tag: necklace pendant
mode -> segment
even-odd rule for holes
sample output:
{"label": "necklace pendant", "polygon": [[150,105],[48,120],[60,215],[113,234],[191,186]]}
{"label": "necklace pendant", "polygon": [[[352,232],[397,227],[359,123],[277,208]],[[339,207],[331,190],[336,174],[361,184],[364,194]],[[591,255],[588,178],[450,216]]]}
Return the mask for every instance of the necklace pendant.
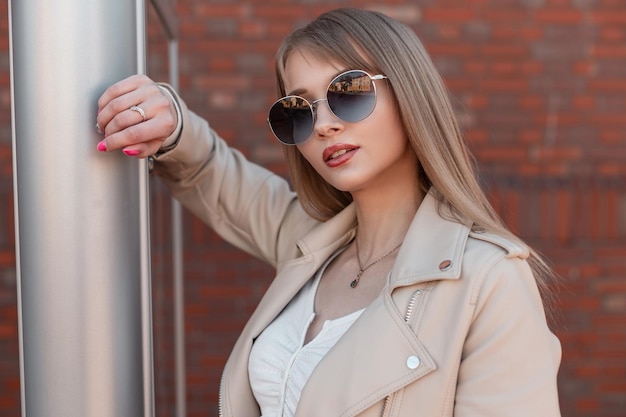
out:
{"label": "necklace pendant", "polygon": [[361,269],[354,280],[350,283],[350,287],[352,288],[356,288],[364,271],[365,270]]}

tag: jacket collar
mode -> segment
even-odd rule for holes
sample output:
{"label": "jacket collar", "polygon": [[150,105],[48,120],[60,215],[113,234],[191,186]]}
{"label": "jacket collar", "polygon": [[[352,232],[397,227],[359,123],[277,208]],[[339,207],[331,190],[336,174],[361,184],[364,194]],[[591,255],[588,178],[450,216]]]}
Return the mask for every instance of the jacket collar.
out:
{"label": "jacket collar", "polygon": [[[390,285],[392,289],[400,286],[411,285],[421,282],[440,279],[459,279],[461,272],[462,256],[470,230],[470,224],[464,224],[454,220],[451,213],[429,192],[422,202],[407,232],[390,275]],[[325,259],[319,259],[314,255],[325,254],[330,245],[336,249],[350,242],[356,234],[356,211],[353,203],[336,216],[311,232],[297,242],[304,258],[309,258],[318,267]]]}
{"label": "jacket collar", "polygon": [[403,243],[391,272],[390,281],[391,288],[419,283],[432,280],[445,279],[459,279],[461,272],[463,254],[471,228],[471,223],[461,223],[453,219],[453,215],[443,204],[439,204],[435,197],[429,192],[425,197],[409,227]]}

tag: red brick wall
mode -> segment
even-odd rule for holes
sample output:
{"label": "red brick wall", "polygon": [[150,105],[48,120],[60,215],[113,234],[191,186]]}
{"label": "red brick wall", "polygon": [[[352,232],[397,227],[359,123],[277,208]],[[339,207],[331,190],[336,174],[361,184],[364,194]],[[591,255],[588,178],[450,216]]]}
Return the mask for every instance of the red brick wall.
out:
{"label": "red brick wall", "polygon": [[[625,417],[626,411],[626,2],[622,0],[391,0],[383,2],[349,1],[345,5],[375,7],[407,22],[419,34],[448,84],[469,143],[478,160],[485,185],[506,222],[550,259],[563,281],[557,289],[557,332],[563,343],[563,362],[559,380],[563,417]],[[266,107],[275,99],[272,57],[279,42],[289,31],[338,3],[329,1],[286,2],[282,1],[220,2],[177,0],[180,17],[180,56],[181,94],[195,111],[207,117],[223,136],[257,162],[285,174],[281,151],[265,128]],[[231,347],[271,277],[272,270],[223,243],[195,219],[185,213],[185,324],[188,416],[215,416],[218,385],[222,367]],[[5,3],[0,6],[0,200],[8,203],[0,207],[0,416],[19,417],[19,394],[10,146],[8,43]],[[172,294],[167,193],[155,181],[153,203],[155,348],[157,416],[174,416]],[[155,24],[150,25],[150,75],[166,80],[166,52],[162,35]]]}

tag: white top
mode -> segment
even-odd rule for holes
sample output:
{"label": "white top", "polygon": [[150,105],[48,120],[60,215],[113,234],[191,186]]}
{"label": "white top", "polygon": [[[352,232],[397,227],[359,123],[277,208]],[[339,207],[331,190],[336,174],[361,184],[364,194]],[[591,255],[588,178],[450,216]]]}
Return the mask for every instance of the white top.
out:
{"label": "white top", "polygon": [[325,321],[319,334],[305,345],[303,343],[309,326],[315,317],[314,306],[315,295],[322,274],[330,260],[319,270],[314,279],[310,280],[290,302],[281,313],[257,338],[251,350],[248,367],[251,386],[256,400],[260,406],[262,417],[293,417],[303,388],[316,366],[360,315],[364,309],[359,310],[337,319]]}

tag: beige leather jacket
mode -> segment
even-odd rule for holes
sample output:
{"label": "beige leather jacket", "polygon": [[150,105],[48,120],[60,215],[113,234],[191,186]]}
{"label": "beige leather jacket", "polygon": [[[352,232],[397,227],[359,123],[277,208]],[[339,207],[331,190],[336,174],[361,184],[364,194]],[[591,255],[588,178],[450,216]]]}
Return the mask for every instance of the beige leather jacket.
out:
{"label": "beige leather jacket", "polygon": [[[493,235],[472,233],[467,225],[448,220],[439,215],[435,199],[429,194],[420,207],[408,231],[384,290],[317,366],[305,387],[296,413],[297,417],[367,416],[542,417],[560,417],[556,380],[561,354],[559,341],[548,328],[536,285],[527,263],[528,249]],[[254,340],[333,252],[350,241],[355,235],[355,210],[351,205],[329,221],[321,223],[307,216],[283,179],[249,162],[238,152],[229,148],[209,127],[205,121],[187,110],[180,100],[183,117],[182,135],[176,148],[156,158],[155,168],[181,202],[231,243],[276,267],[276,276],[239,338],[225,367],[220,393],[220,415],[236,417],[259,417],[260,412],[249,385],[248,358]]]}

